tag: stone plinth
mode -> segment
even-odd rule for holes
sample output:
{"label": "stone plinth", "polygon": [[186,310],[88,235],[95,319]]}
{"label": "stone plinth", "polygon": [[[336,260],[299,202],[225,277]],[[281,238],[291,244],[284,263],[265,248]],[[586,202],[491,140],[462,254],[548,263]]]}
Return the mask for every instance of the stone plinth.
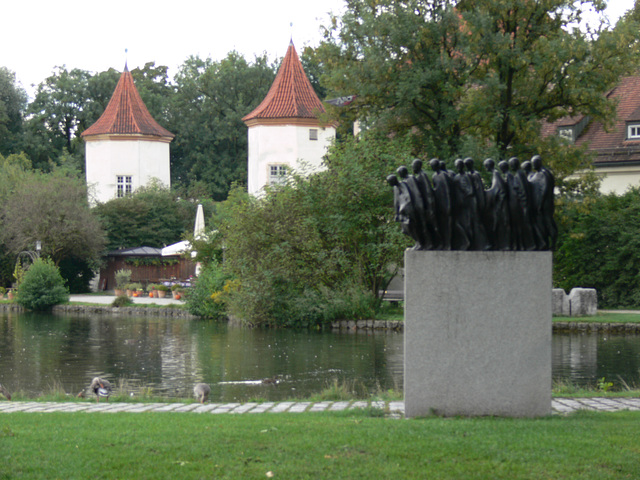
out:
{"label": "stone plinth", "polygon": [[405,416],[410,417],[433,414],[444,415],[531,417],[551,414],[551,332],[552,256],[550,252],[454,252],[406,250],[405,259],[405,367],[404,376]]}

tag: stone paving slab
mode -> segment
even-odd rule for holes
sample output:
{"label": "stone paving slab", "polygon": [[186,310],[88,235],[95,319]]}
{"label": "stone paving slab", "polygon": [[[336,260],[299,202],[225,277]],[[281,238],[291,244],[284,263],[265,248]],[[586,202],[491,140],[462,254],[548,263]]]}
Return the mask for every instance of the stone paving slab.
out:
{"label": "stone paving slab", "polygon": [[[382,401],[342,401],[338,402],[324,401],[318,402],[213,403],[205,404],[194,403],[190,404],[174,403],[131,403],[47,402],[0,402],[0,413],[26,412],[39,413],[65,412],[114,413],[170,412],[224,414],[267,413],[289,413],[335,411],[372,407],[385,410],[390,418],[403,418],[405,409],[403,401],[386,402]],[[553,398],[552,403],[552,414],[566,415],[581,410],[608,412],[627,410],[640,411],[640,398]]]}

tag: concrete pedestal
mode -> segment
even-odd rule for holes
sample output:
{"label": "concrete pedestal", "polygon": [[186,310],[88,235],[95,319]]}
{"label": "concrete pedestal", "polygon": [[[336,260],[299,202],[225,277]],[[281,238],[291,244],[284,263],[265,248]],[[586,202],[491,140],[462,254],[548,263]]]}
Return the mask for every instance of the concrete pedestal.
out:
{"label": "concrete pedestal", "polygon": [[551,332],[552,256],[550,252],[503,252],[421,251],[407,250],[405,257],[405,353],[404,388],[406,417],[423,416],[431,414],[444,415],[530,417],[549,415],[551,411]]}

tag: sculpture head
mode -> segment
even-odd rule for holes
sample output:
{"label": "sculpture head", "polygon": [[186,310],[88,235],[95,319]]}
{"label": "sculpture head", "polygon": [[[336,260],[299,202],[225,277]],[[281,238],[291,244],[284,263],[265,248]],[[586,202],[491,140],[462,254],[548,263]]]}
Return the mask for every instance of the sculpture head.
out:
{"label": "sculpture head", "polygon": [[440,161],[440,170],[444,172],[447,172],[447,167],[445,162],[441,160]]}
{"label": "sculpture head", "polygon": [[454,163],[455,168],[460,174],[464,173],[465,163],[462,159],[456,159]]}
{"label": "sculpture head", "polygon": [[436,172],[438,172],[440,169],[440,160],[436,158],[432,158],[429,163],[432,170]]}
{"label": "sculpture head", "polygon": [[533,167],[536,171],[539,171],[542,167],[542,160],[540,155],[536,155],[531,158],[531,163]]}
{"label": "sculpture head", "polygon": [[511,157],[513,158],[509,159],[508,164],[510,169],[515,172],[516,171],[520,168],[520,163],[517,157]]}
{"label": "sculpture head", "polygon": [[420,159],[417,158],[413,160],[412,165],[412,169],[414,173],[414,174],[418,174],[422,169],[423,161]]}
{"label": "sculpture head", "polygon": [[397,168],[396,172],[401,179],[403,179],[407,178],[409,174],[408,170],[406,166],[402,166]]}
{"label": "sculpture head", "polygon": [[495,167],[495,163],[493,159],[489,158],[487,158],[483,163],[485,169],[490,172],[494,172],[493,171]]}
{"label": "sculpture head", "polygon": [[527,174],[531,173],[532,169],[532,167],[531,162],[527,161],[526,161],[522,163],[522,168]]}
{"label": "sculpture head", "polygon": [[390,175],[388,176],[387,176],[386,180],[389,185],[393,187],[399,185],[399,183],[398,179],[396,175]]}
{"label": "sculpture head", "polygon": [[464,164],[469,172],[472,173],[474,172],[474,162],[472,158],[468,157],[464,159]]}
{"label": "sculpture head", "polygon": [[501,170],[503,174],[506,174],[508,172],[509,166],[508,162],[504,160],[502,161],[500,161],[498,165],[499,169]]}

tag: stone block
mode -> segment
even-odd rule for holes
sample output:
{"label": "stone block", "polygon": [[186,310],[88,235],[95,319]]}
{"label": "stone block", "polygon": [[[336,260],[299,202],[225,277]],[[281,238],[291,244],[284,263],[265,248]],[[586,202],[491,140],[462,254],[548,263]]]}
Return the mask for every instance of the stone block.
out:
{"label": "stone block", "polygon": [[568,305],[567,297],[564,289],[552,289],[552,315],[569,316],[567,309]]}
{"label": "stone block", "polygon": [[573,288],[567,298],[568,304],[569,316],[594,316],[597,312],[597,293],[595,289],[587,288]]}
{"label": "stone block", "polygon": [[408,250],[405,254],[405,371],[404,375],[405,415],[411,417],[433,414],[444,415],[530,417],[549,415],[551,411],[551,299],[552,257],[550,252],[504,252],[420,251]]}

